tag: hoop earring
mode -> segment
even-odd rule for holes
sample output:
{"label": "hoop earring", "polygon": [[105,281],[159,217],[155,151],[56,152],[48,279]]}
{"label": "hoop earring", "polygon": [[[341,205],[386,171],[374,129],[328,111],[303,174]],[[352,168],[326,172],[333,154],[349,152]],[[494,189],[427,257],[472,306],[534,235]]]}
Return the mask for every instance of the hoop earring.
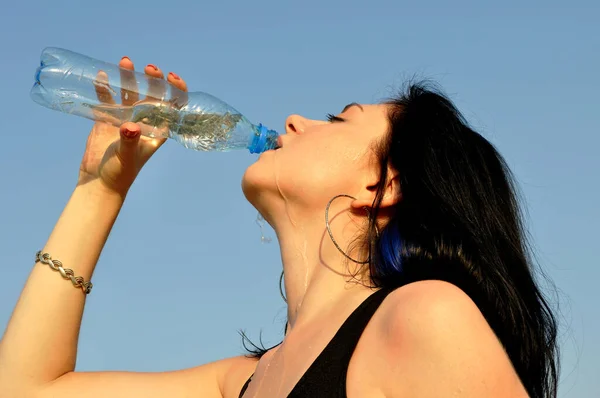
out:
{"label": "hoop earring", "polygon": [[282,272],[280,276],[279,285],[279,289],[281,297],[286,304],[287,302],[287,298],[284,293],[283,290],[282,286],[284,279],[284,272],[282,269]]}
{"label": "hoop earring", "polygon": [[[338,198],[343,197],[349,198],[355,200],[357,199],[352,196],[344,194],[340,194],[333,197],[328,203],[325,210],[325,223],[327,231],[332,241],[337,249],[348,259],[358,264],[367,264],[371,262],[370,249],[369,252],[369,258],[365,261],[359,261],[351,257],[341,249],[337,242],[334,238],[331,229],[329,221],[329,209],[333,201]],[[371,215],[369,210],[365,206],[364,210],[367,212],[368,218],[371,222]],[[379,232],[375,224],[376,234],[379,235]]]}

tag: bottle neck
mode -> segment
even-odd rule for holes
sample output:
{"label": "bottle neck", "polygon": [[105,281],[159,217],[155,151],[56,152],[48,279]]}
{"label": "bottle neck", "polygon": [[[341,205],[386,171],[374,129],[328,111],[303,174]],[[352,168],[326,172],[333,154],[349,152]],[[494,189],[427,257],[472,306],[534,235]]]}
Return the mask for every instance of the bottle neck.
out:
{"label": "bottle neck", "polygon": [[275,131],[269,129],[261,124],[257,126],[253,126],[254,133],[249,144],[248,148],[251,154],[255,154],[265,152],[265,151],[277,148],[277,141],[279,134]]}

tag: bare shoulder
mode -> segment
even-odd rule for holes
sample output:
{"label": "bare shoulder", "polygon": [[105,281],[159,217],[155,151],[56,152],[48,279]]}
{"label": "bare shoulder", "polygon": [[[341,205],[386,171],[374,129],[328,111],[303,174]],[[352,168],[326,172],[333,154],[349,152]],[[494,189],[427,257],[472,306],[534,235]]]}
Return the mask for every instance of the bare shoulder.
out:
{"label": "bare shoulder", "polygon": [[[467,294],[457,287],[447,282],[435,280],[428,280],[409,284],[398,289],[389,294],[381,308],[381,321],[385,323],[387,328],[392,327],[395,332],[400,331],[406,332],[416,327],[421,328],[426,327],[427,333],[434,333],[443,331],[445,336],[449,332],[448,327],[473,330],[473,327],[477,327],[477,332],[485,334],[494,334],[476,305]],[[423,330],[419,330],[418,335],[422,335]],[[393,337],[397,333],[393,333],[388,337]]]}
{"label": "bare shoulder", "polygon": [[460,393],[466,397],[511,397],[526,396],[510,361],[501,344],[474,302],[461,289],[447,282],[432,280],[412,283],[396,290],[387,297],[373,319],[372,345],[377,353],[379,369],[378,374],[384,377],[378,384],[384,386],[384,394],[389,397],[408,396],[437,397]]}

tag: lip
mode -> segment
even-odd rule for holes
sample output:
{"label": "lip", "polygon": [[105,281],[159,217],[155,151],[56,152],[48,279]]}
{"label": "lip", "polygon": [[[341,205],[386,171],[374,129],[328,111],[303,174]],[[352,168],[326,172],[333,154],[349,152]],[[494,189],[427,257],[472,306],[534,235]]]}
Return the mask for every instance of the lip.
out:
{"label": "lip", "polygon": [[283,145],[283,141],[282,136],[278,136],[277,141],[277,148],[275,149],[278,149],[282,147]]}

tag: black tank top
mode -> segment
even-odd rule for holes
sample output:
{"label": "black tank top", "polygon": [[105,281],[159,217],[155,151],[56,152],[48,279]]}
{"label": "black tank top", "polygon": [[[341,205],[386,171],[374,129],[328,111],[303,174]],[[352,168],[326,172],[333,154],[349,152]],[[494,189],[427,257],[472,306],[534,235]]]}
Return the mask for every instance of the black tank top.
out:
{"label": "black tank top", "polygon": [[[368,297],[346,320],[325,348],[294,387],[288,398],[346,398],[346,376],[350,360],[361,336],[368,323],[390,291],[386,289],[381,289]],[[239,398],[242,398],[252,379],[252,375],[242,388]]]}

